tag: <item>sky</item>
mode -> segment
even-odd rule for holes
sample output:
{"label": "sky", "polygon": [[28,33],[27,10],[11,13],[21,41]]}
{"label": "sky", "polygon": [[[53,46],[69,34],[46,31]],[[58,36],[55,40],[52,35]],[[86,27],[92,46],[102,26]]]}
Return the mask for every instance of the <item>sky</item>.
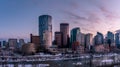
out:
{"label": "sky", "polygon": [[[31,33],[35,35],[38,35],[38,17],[41,15],[47,14],[52,16],[53,32],[54,33],[56,31],[59,31],[60,23],[69,23],[70,25],[70,31],[72,28],[79,27],[80,27],[82,33],[92,33],[95,35],[97,31],[103,33],[104,35],[108,32],[106,31],[111,31],[113,32],[118,31],[119,33],[120,25],[120,4],[120,0],[0,0],[0,39],[16,38],[20,38],[29,39]],[[53,34],[53,38],[54,36],[54,34]]]}

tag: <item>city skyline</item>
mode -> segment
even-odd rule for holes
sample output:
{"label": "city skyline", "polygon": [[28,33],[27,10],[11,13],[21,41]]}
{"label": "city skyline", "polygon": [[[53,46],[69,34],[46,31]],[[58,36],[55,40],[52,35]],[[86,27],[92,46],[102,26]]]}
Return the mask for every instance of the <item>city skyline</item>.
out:
{"label": "city skyline", "polygon": [[120,67],[120,13],[120,0],[0,0],[0,67]]}
{"label": "city skyline", "polygon": [[93,33],[94,35],[98,32],[96,31],[103,33],[103,34],[107,34],[107,31],[110,31],[115,32],[115,31],[120,29],[119,18],[120,18],[119,14],[120,15],[119,11],[120,11],[119,5],[119,1],[117,0],[109,0],[109,3],[108,0],[103,1],[91,0],[92,1],[86,0],[73,0],[75,1],[69,0],[65,0],[67,1],[62,0],[58,1],[54,0],[49,1],[47,0],[26,0],[22,0],[18,1],[14,0],[9,1],[5,0],[1,0],[0,3],[0,28],[1,26],[0,31],[1,31],[0,35],[0,39],[3,38],[3,39],[14,38],[26,38],[26,39],[30,37],[30,33],[37,35],[38,35],[38,18],[40,15],[47,14],[52,16],[53,18],[52,25],[53,23],[53,32],[58,31],[59,31],[60,23],[69,23],[70,25],[70,30],[75,27],[80,27],[81,31],[85,33]]}

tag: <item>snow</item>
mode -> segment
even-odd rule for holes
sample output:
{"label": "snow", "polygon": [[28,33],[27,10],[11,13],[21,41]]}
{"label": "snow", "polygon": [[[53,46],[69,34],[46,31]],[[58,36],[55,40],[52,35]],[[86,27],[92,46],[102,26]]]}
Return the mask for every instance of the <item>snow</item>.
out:
{"label": "snow", "polygon": [[107,60],[102,60],[102,62],[113,62],[113,60],[111,59],[105,59]]}

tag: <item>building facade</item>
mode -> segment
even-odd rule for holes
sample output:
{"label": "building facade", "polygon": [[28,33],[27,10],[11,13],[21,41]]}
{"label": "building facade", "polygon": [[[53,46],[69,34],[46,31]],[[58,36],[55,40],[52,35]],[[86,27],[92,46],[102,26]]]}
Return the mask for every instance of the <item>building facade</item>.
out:
{"label": "building facade", "polygon": [[[76,27],[78,28],[73,28],[70,33],[71,37],[70,35],[70,44],[73,44],[72,43],[77,41],[77,35],[80,34],[80,28]],[[71,45],[71,46],[72,46],[73,45]]]}
{"label": "building facade", "polygon": [[52,32],[48,31],[45,31],[43,34],[43,39],[45,47],[48,48],[52,46]]}
{"label": "building facade", "polygon": [[2,42],[0,40],[0,48],[2,48]]}
{"label": "building facade", "polygon": [[60,32],[55,32],[55,42],[58,47],[62,47],[62,42],[63,44],[62,39],[62,33]]}
{"label": "building facade", "polygon": [[25,44],[25,43],[24,39],[19,39],[19,43],[18,48],[20,48],[21,49],[23,44]]}
{"label": "building facade", "polygon": [[36,53],[35,44],[33,43],[25,43],[27,44],[23,44],[22,47],[22,54],[25,55],[32,55]]}
{"label": "building facade", "polygon": [[81,45],[85,45],[85,34],[81,32],[78,34],[77,35],[77,40],[80,44]]}
{"label": "building facade", "polygon": [[115,43],[118,49],[119,47],[120,49],[120,39],[119,38],[120,34],[118,33],[116,33],[115,36]]}
{"label": "building facade", "polygon": [[9,48],[9,49],[13,50],[17,50],[16,49],[18,45],[17,39],[10,39],[8,40]]}
{"label": "building facade", "polygon": [[40,44],[45,46],[46,47],[50,47],[52,44],[52,17],[49,15],[42,15],[40,16],[39,17],[39,32],[40,40]]}
{"label": "building facade", "polygon": [[36,45],[40,45],[40,36],[35,36],[32,34],[30,34],[30,42],[35,44]]}
{"label": "building facade", "polygon": [[2,44],[2,48],[7,48],[8,47],[8,43],[5,41],[3,41]]}
{"label": "building facade", "polygon": [[111,46],[115,46],[114,41],[114,34],[112,32],[108,31],[107,34],[107,44],[109,44]]}
{"label": "building facade", "polygon": [[85,45],[85,34],[83,33],[81,33],[81,40],[80,44],[83,45]]}
{"label": "building facade", "polygon": [[62,38],[63,46],[63,47],[67,47],[68,43],[69,35],[69,24],[67,23],[61,23],[60,26],[60,33],[61,31],[63,35],[62,36],[63,40]]}
{"label": "building facade", "polygon": [[100,45],[104,43],[104,37],[102,33],[98,32],[97,31],[97,35],[94,37],[94,41],[95,45]]}
{"label": "building facade", "polygon": [[85,48],[89,49],[90,51],[90,48],[93,44],[93,34],[89,33],[85,35]]}

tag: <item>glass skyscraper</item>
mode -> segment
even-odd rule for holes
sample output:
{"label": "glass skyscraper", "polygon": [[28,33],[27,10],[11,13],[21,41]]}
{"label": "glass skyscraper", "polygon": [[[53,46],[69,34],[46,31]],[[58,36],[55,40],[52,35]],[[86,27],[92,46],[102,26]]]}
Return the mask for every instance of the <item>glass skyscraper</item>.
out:
{"label": "glass skyscraper", "polygon": [[115,43],[118,48],[120,48],[120,39],[119,38],[120,34],[118,33],[116,33],[115,36]]}
{"label": "glass skyscraper", "polygon": [[112,32],[108,31],[107,34],[107,42],[109,43],[110,41],[111,45],[109,46],[116,46],[112,43],[114,43],[114,34]]}
{"label": "glass skyscraper", "polygon": [[97,33],[97,34],[94,39],[95,43],[95,45],[100,45],[104,43],[104,37],[102,33],[98,32]]}
{"label": "glass skyscraper", "polygon": [[39,32],[40,40],[40,44],[45,46],[46,47],[50,47],[52,44],[52,17],[49,15],[42,15],[40,16],[39,17]]}
{"label": "glass skyscraper", "polygon": [[78,28],[74,28],[72,29],[70,34],[71,34],[70,41],[71,45],[72,43],[77,41],[77,35],[80,34],[80,28],[76,27]]}

